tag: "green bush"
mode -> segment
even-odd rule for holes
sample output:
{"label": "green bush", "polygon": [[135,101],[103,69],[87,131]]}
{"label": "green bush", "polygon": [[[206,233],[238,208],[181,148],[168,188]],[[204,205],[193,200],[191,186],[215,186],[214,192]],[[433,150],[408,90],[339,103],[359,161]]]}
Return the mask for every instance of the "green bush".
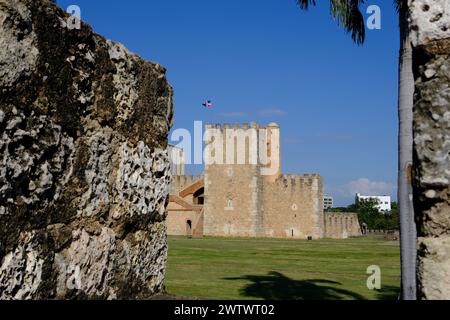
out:
{"label": "green bush", "polygon": [[369,230],[399,230],[399,221],[398,208],[396,203],[392,203],[392,208],[390,212],[380,212],[377,207],[377,200],[373,199],[368,199],[366,200],[359,200],[354,204],[347,207],[345,211],[350,212],[354,212],[358,214],[359,221],[362,226],[364,222]]}

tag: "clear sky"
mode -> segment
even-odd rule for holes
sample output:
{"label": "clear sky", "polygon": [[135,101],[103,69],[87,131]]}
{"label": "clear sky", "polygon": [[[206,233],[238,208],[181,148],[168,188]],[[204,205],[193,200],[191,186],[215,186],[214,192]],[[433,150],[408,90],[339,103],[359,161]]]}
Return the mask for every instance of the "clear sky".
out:
{"label": "clear sky", "polygon": [[[149,60],[158,62],[168,69],[168,78],[175,91],[175,128],[193,129],[193,121],[199,120],[209,123],[257,122],[263,124],[278,122],[281,127],[283,173],[320,173],[324,178],[326,193],[334,196],[337,205],[352,204],[356,192],[396,196],[397,148],[397,79],[399,38],[396,13],[391,0],[368,0],[367,5],[375,4],[381,8],[382,20],[381,30],[368,31],[365,45],[359,48],[344,31],[331,19],[327,1],[321,1],[317,7],[305,12],[298,8],[295,0],[113,0],[57,0],[62,8],[76,3],[81,9],[82,19],[92,25],[95,31],[110,39],[121,42],[132,51]],[[215,105],[211,111],[201,106],[205,99],[211,99]],[[189,168],[196,172],[200,168]]]}

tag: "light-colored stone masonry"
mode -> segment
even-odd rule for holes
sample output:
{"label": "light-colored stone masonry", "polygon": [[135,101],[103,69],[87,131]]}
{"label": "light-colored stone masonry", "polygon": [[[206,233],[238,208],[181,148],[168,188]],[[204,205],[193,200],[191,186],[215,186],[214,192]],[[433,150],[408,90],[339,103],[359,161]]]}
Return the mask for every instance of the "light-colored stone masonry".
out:
{"label": "light-colored stone masonry", "polygon": [[357,237],[362,235],[362,233],[357,214],[355,213],[342,213],[327,212],[325,215],[325,236],[328,238],[341,239],[345,239],[351,237]]}
{"label": "light-colored stone masonry", "polygon": [[[199,236],[203,236],[203,206],[198,205],[198,201],[194,197],[194,193],[199,193],[203,194],[203,187],[202,187],[204,180],[203,176],[174,176],[172,180],[171,194],[169,200],[167,220],[166,219],[170,235],[178,235]],[[192,193],[188,189],[194,187]],[[197,186],[198,182],[202,185]],[[182,192],[188,190],[184,193]]]}
{"label": "light-colored stone masonry", "polygon": [[[302,239],[318,239],[326,236],[325,220],[323,209],[323,178],[319,175],[281,175],[280,127],[273,123],[265,127],[254,123],[251,125],[207,125],[206,130],[212,130],[221,145],[221,150],[207,147],[213,142],[207,143],[205,173],[202,177],[181,176],[173,178],[171,196],[167,221],[169,235],[215,236],[230,237],[264,237]],[[342,224],[339,230],[333,230],[329,237],[342,238],[359,235],[357,219],[354,224]],[[250,161],[252,152],[267,154],[269,161],[264,165]],[[237,141],[244,143],[245,151],[240,155],[246,159],[239,160]],[[228,150],[232,145],[226,143],[233,138],[235,143],[233,150]],[[219,159],[220,163],[211,163],[209,157]],[[204,204],[199,203],[199,198],[204,200]],[[341,215],[344,222],[347,216]],[[258,145],[259,137],[263,143]],[[351,226],[349,231],[346,226]]]}
{"label": "light-colored stone masonry", "polygon": [[322,178],[318,175],[306,176],[297,176],[281,176],[273,183],[266,183],[264,187],[264,196],[263,209],[265,220],[265,235],[269,237],[306,239],[311,236],[313,239],[322,238],[324,234],[323,205],[323,185]]}

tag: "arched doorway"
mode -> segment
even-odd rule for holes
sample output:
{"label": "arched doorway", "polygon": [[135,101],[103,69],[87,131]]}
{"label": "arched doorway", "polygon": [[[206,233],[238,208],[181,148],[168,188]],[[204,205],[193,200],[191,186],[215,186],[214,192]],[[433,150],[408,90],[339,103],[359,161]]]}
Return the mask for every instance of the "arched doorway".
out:
{"label": "arched doorway", "polygon": [[191,220],[187,220],[186,225],[186,235],[190,238],[192,238],[192,222]]}
{"label": "arched doorway", "polygon": [[193,198],[194,204],[199,205],[204,205],[204,187],[201,188],[195,192],[194,191]]}

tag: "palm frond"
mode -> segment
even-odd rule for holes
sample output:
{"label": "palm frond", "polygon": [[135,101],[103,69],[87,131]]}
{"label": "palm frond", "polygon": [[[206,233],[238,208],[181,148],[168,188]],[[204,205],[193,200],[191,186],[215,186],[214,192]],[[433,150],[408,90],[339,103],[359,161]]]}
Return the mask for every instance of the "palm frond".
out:
{"label": "palm frond", "polygon": [[359,45],[363,44],[365,40],[365,19],[359,7],[364,4],[365,0],[330,0],[330,11],[333,18],[337,21],[338,25],[343,27],[347,31],[345,32],[351,33],[352,40]]}
{"label": "palm frond", "polygon": [[407,0],[394,0],[394,2],[397,12],[400,12],[401,9],[406,7],[407,3]]}
{"label": "palm frond", "polygon": [[299,5],[301,9],[307,10],[309,7],[309,5],[315,6],[316,4],[315,0],[297,0],[297,4]]}
{"label": "palm frond", "polygon": [[[339,26],[343,27],[346,32],[350,33],[353,41],[359,45],[363,44],[365,40],[365,22],[363,14],[361,12],[360,8],[365,2],[365,0],[330,0],[330,12],[332,16],[337,22]],[[315,0],[296,0],[301,9],[307,10],[310,4],[311,6],[316,4]],[[395,0],[398,1],[403,1],[401,0]]]}

